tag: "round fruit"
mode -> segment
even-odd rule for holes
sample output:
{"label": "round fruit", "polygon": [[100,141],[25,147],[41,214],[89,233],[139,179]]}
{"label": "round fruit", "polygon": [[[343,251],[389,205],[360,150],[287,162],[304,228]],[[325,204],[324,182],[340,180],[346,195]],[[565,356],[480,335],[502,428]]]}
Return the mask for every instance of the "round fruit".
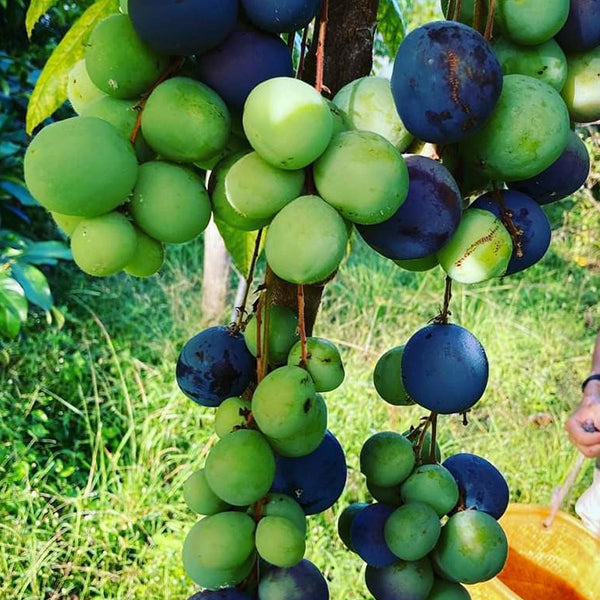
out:
{"label": "round fruit", "polygon": [[141,278],[149,277],[157,273],[162,267],[164,260],[164,249],[161,243],[136,228],[137,246],[133,258],[129,261],[124,269],[127,274]]}
{"label": "round fruit", "polygon": [[251,151],[251,148],[241,133],[240,135],[233,131],[233,123],[232,125],[232,130],[224,148],[215,154],[202,161],[197,161],[193,164],[204,171],[214,171],[217,166],[223,161],[236,154],[238,158]]}
{"label": "round fruit", "polygon": [[408,192],[408,171],[403,158],[397,149],[383,137],[374,133],[362,131],[349,131],[337,135],[332,141],[325,152],[314,164],[314,177],[316,188],[323,199],[341,212],[343,216],[353,222],[368,225],[379,223],[388,219],[397,211],[404,201]]}
{"label": "round fruit", "polygon": [[600,45],[600,2],[597,0],[570,0],[570,6],[569,15],[565,24],[561,31],[557,34],[556,39],[563,49],[568,52],[580,52],[588,50]]}
{"label": "round fruit", "polygon": [[215,420],[214,427],[219,439],[246,424],[247,418],[251,411],[251,402],[238,396],[225,399],[219,406],[215,414]]}
{"label": "round fruit", "polygon": [[152,237],[164,243],[183,243],[193,240],[206,228],[210,220],[211,210],[210,199],[200,177],[190,170],[181,166],[159,161],[153,161],[140,166],[139,175],[130,206],[132,216],[139,227]]}
{"label": "round fruit", "polygon": [[304,535],[292,521],[280,516],[266,516],[261,519],[256,529],[256,547],[259,555],[269,563],[278,567],[291,567],[297,564],[302,560],[305,550],[305,542]]}
{"label": "round fruit", "polygon": [[250,596],[243,592],[235,588],[229,588],[231,587],[213,591],[207,590],[199,592],[193,595],[189,600],[251,600]]}
{"label": "round fruit", "polygon": [[331,112],[333,120],[333,129],[332,138],[341,133],[354,129],[354,128],[347,114],[330,100],[326,100]]}
{"label": "round fruit", "polygon": [[[261,509],[261,513],[262,517],[283,517],[293,523],[303,536],[306,532],[306,516],[300,505],[292,498],[284,494],[274,493],[270,493],[266,497]],[[250,507],[248,511],[250,515],[254,517],[257,513],[255,507]]]}
{"label": "round fruit", "polygon": [[191,474],[185,482],[183,486],[183,494],[185,502],[190,509],[196,513],[203,515],[213,515],[227,510],[231,507],[219,498],[212,490],[207,483],[204,469],[201,469]]}
{"label": "round fruit", "polygon": [[568,55],[568,76],[567,81],[562,91],[562,95],[572,119],[579,123],[590,123],[600,119],[600,78],[598,74],[600,70],[600,46],[581,54]]}
{"label": "round fruit", "polygon": [[396,406],[407,406],[414,403],[407,395],[402,379],[401,365],[404,346],[399,346],[388,351],[380,357],[375,368],[373,378],[375,387],[379,395],[387,402]]}
{"label": "round fruit", "polygon": [[71,216],[94,217],[109,212],[126,201],[135,184],[138,173],[138,164],[131,144],[123,138],[115,128],[102,120],[89,117],[77,117],[53,123],[44,128],[34,139],[27,149],[24,161],[25,181],[32,195],[48,210]]}
{"label": "round fruit", "polygon": [[220,440],[211,450],[206,461],[205,471],[208,484],[219,497],[233,506],[246,506],[258,501],[268,492],[273,482],[275,467],[274,455],[267,442],[259,432],[245,429],[240,429],[229,434]]}
{"label": "round fruit", "polygon": [[343,542],[348,549],[355,552],[355,548],[352,544],[351,535],[351,529],[355,518],[362,510],[368,506],[368,504],[358,502],[347,506],[338,518],[338,533]]}
{"label": "round fruit", "polygon": [[394,263],[401,268],[413,272],[422,272],[431,270],[440,265],[439,264],[436,253],[422,258],[402,260],[395,260]]}
{"label": "round fruit", "polygon": [[436,578],[432,589],[428,598],[428,600],[471,600],[471,597],[468,591],[460,584],[447,581],[443,579]]}
{"label": "round fruit", "polygon": [[67,86],[67,97],[77,115],[90,103],[95,100],[105,96],[104,92],[97,88],[91,80],[87,71],[85,60],[79,60],[68,73]]}
{"label": "round fruit", "polygon": [[312,284],[324,281],[338,268],[345,254],[348,237],[346,224],[337,211],[317,196],[302,196],[289,204],[276,215],[269,228],[266,243],[266,252],[267,262],[276,275],[290,283],[303,284]]}
{"label": "round fruit", "polygon": [[452,324],[432,324],[423,328],[413,335],[406,345],[402,359],[402,368],[403,382],[410,397],[421,406],[437,413],[445,414],[460,413],[470,409],[482,396],[488,383],[489,369],[488,360],[484,349],[480,342],[465,328]]}
{"label": "round fruit", "polygon": [[483,582],[491,579],[501,572],[506,562],[508,551],[508,545],[505,533],[495,519],[486,513],[475,511],[464,511],[453,515],[442,529],[440,540],[433,554],[434,561],[444,573],[457,582],[472,584]]}
{"label": "round fruit", "polygon": [[67,237],[71,237],[71,236],[80,222],[84,219],[84,217],[65,215],[55,212],[51,212],[51,215],[56,224],[63,232]]}
{"label": "round fruit", "polygon": [[258,28],[274,33],[293,33],[307,26],[317,14],[321,0],[271,0],[240,0],[247,16]]}
{"label": "round fruit", "polygon": [[243,124],[246,135],[253,148],[268,162],[277,167],[291,170],[303,168],[316,160],[325,150],[332,136],[333,120],[327,103],[315,89],[300,80],[287,77],[278,77],[262,83],[251,92],[244,107]]}
{"label": "round fruit", "polygon": [[254,358],[247,349],[243,337],[224,326],[208,328],[190,339],[183,348],[178,359],[176,374],[178,385],[185,394],[199,404],[211,407],[219,406],[226,398],[243,393],[253,378],[256,364]]}
{"label": "round fruit", "polygon": [[417,467],[414,472],[402,485],[401,491],[403,500],[407,503],[412,502],[418,502],[427,504],[441,517],[452,511],[456,506],[459,499],[459,491],[457,483],[450,472],[442,466],[437,464],[427,464]]}
{"label": "round fruit", "polygon": [[412,445],[404,436],[394,432],[382,432],[374,435],[365,442],[360,453],[360,465],[361,471],[372,484],[383,487],[390,487],[399,484],[409,476],[415,464],[415,458]]}
{"label": "round fruit", "polygon": [[[422,443],[421,449],[417,457],[417,462],[422,463],[429,461],[431,454],[431,434],[427,431]],[[421,434],[413,434],[414,428],[412,428],[402,433],[403,436],[407,437],[413,446],[415,450]],[[437,462],[441,462],[441,450],[439,445],[436,441],[435,458]]]}
{"label": "round fruit", "polygon": [[398,561],[391,566],[381,569],[367,566],[365,575],[367,587],[376,600],[427,600],[433,584],[433,571],[430,563],[426,558],[419,561],[413,562]]}
{"label": "round fruit", "polygon": [[452,21],[440,21],[427,24],[414,30],[404,39],[396,56],[391,86],[398,113],[407,129],[416,137],[425,141],[445,144],[458,142],[470,136],[482,126],[492,113],[502,90],[502,74],[500,66],[489,45],[479,33],[470,27]]}
{"label": "round fruit", "polygon": [[[345,377],[345,372],[339,350],[333,343],[323,338],[317,337],[308,337],[306,341],[307,358],[306,363],[306,369],[311,376],[315,384],[315,388],[317,392],[327,392],[332,391],[341,385]],[[301,366],[302,360],[302,345],[299,340],[291,349],[288,356],[288,365],[292,365]]]}
{"label": "round fruit", "polygon": [[138,34],[147,44],[159,52],[171,55],[184,55],[201,54],[221,43],[233,31],[238,15],[238,0],[221,0],[216,3],[210,0],[181,1],[177,0],[129,0],[129,15]]}
{"label": "round fruit", "polygon": [[314,564],[304,558],[300,563],[290,568],[284,568],[270,567],[262,577],[258,589],[258,600],[308,600],[329,600],[328,586],[326,580]]}
{"label": "round fruit", "polygon": [[385,138],[402,152],[406,150],[414,138],[407,130],[398,115],[391,90],[390,82],[386,78],[370,76],[358,79],[344,86],[336,95],[333,101],[347,116],[354,129],[376,133]]}
{"label": "round fruit", "polygon": [[403,504],[401,493],[400,485],[389,487],[378,486],[367,480],[367,488],[370,494],[376,501],[393,507],[397,507]]}
{"label": "round fruit", "polygon": [[513,245],[512,238],[501,220],[489,212],[476,208],[465,211],[458,229],[450,241],[437,254],[440,264],[444,270],[452,279],[461,283],[479,283],[495,277],[503,276],[506,272],[513,252]]}
{"label": "round fruit", "polygon": [[[565,105],[557,91],[543,81],[523,75],[506,75],[504,79],[504,85],[500,99],[492,115],[483,128],[463,144],[461,150],[466,161],[489,177],[500,180],[509,181],[532,177],[546,168],[560,156],[566,146],[570,129],[569,115]],[[567,81],[563,94],[570,87]]]}
{"label": "round fruit", "polygon": [[231,118],[227,107],[221,98],[212,90],[200,82],[184,77],[175,77],[160,84],[151,94],[144,109],[142,119],[142,131],[145,139],[152,148],[164,158],[178,162],[195,162],[205,160],[221,151],[227,143],[230,134]]}
{"label": "round fruit", "polygon": [[71,237],[71,249],[74,260],[80,269],[86,273],[98,277],[103,277],[115,274],[124,269],[135,256],[138,241],[135,229],[124,215],[115,212],[82,221],[77,226]]}
{"label": "round fruit", "polygon": [[420,259],[434,254],[444,246],[456,231],[460,223],[462,212],[462,199],[460,191],[450,172],[439,162],[423,156],[408,156],[406,162],[410,184],[406,200],[394,214],[384,222],[377,225],[360,226],[356,227],[364,240],[379,253],[388,258],[395,259]]}
{"label": "round fruit", "polygon": [[384,529],[387,521],[394,512],[394,508],[383,504],[371,504],[358,513],[354,519],[351,528],[351,542],[355,551],[368,565],[381,568],[392,565],[398,560],[386,543]]}
{"label": "round fruit", "polygon": [[241,583],[250,573],[255,565],[256,558],[254,553],[241,565],[230,569],[222,570],[208,569],[204,568],[199,565],[194,551],[194,544],[184,545],[183,552],[183,564],[187,573],[193,581],[202,587],[211,590],[218,590],[225,587],[235,586]]}
{"label": "round fruit", "polygon": [[232,110],[242,110],[246,99],[254,88],[264,81],[278,77],[293,77],[294,72],[291,52],[281,38],[267,34],[248,26],[240,24],[226,40],[216,48],[198,57],[196,75],[198,79],[216,91]]}
{"label": "round fruit", "polygon": [[590,173],[590,157],[586,146],[578,134],[572,131],[566,148],[561,156],[545,170],[530,179],[519,181],[509,182],[509,188],[518,190],[531,197],[542,205],[551,203],[571,195],[581,188],[587,180]]}
{"label": "round fruit", "polygon": [[168,66],[168,58],[153,51],[143,43],[136,33],[127,15],[112,15],[99,23],[93,30],[86,47],[85,57],[87,71],[92,82],[105,93],[115,97],[128,99],[137,97],[147,91],[160,77]]}

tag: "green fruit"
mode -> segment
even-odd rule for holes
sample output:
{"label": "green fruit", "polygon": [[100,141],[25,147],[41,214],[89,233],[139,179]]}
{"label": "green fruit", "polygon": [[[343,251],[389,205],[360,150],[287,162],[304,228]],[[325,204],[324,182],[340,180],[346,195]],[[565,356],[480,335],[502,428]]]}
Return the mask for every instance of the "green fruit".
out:
{"label": "green fruit", "polygon": [[[339,387],[342,383],[345,376],[345,372],[340,354],[338,348],[331,342],[323,338],[315,337],[309,337],[306,341],[306,347],[307,355],[306,368],[315,383],[315,388],[317,392],[329,392]],[[301,366],[302,360],[302,345],[299,340],[290,350],[288,358],[288,365],[292,365]]]}
{"label": "green fruit", "polygon": [[471,600],[471,597],[468,591],[461,585],[457,583],[453,583],[442,579],[436,578],[432,589],[428,598],[428,600]]}
{"label": "green fruit", "polygon": [[459,496],[458,486],[452,474],[443,466],[436,464],[425,464],[418,467],[402,485],[401,492],[404,502],[422,502],[432,507],[440,517],[447,514],[455,508],[458,502]]}
{"label": "green fruit", "polygon": [[81,60],[74,65],[68,74],[67,83],[67,97],[76,113],[80,114],[83,109],[90,103],[99,98],[105,97],[104,93],[94,85],[89,76],[87,70],[85,60]]}
{"label": "green fruit", "polygon": [[267,262],[276,275],[290,283],[303,284],[314,284],[323,281],[336,271],[345,255],[348,236],[345,222],[336,210],[316,196],[302,196],[289,204],[274,218],[267,233],[266,248]]}
{"label": "green fruit", "polygon": [[398,114],[392,94],[390,83],[386,78],[369,76],[355,80],[345,86],[336,94],[333,101],[347,116],[354,129],[376,133],[384,137],[401,152],[405,151],[413,140],[413,136],[407,131]]}
{"label": "green fruit", "polygon": [[[417,456],[417,462],[421,463],[429,461],[431,453],[431,435],[428,431],[425,435],[420,451]],[[408,437],[411,432],[410,430],[406,430],[401,434],[407,437],[413,446],[415,448],[419,440],[420,434],[413,435],[409,439]],[[436,441],[436,449],[435,456],[437,463],[441,462],[441,450],[439,445]]]}
{"label": "green fruit", "polygon": [[141,278],[149,277],[159,272],[164,262],[164,249],[162,244],[158,241],[142,232],[142,231],[136,228],[137,242],[137,247],[133,258],[126,266],[124,270],[130,275]]}
{"label": "green fruit", "polygon": [[120,9],[121,13],[126,14],[128,14],[128,0],[120,0],[119,5],[120,3]]}
{"label": "green fruit", "polygon": [[212,156],[202,161],[196,161],[196,166],[206,171],[213,171],[218,164],[225,159],[234,154],[241,156],[251,151],[251,149],[246,139],[237,135],[232,131],[224,148]]}
{"label": "green fruit", "polygon": [[293,522],[283,517],[275,516],[267,516],[259,522],[256,532],[256,547],[259,555],[268,562],[278,567],[287,568],[293,566],[302,560],[305,552],[305,540],[304,536]]}
{"label": "green fruit", "polygon": [[565,149],[570,131],[569,115],[565,105],[557,91],[543,81],[522,75],[506,75],[504,79],[504,86],[499,100],[490,119],[483,128],[461,145],[461,151],[465,160],[489,177],[506,181],[521,180],[535,176],[555,162]]}
{"label": "green fruit", "polygon": [[422,559],[433,550],[438,541],[441,531],[440,519],[435,511],[425,503],[413,502],[400,507],[395,510],[386,522],[384,530],[386,544],[394,554],[403,560],[414,561]]}
{"label": "green fruit", "polygon": [[508,545],[506,536],[502,528],[495,519],[486,513],[472,510],[457,513],[451,517],[442,529],[440,540],[433,554],[435,563],[454,581],[469,584],[474,584],[489,580],[496,576],[503,569],[507,559]]}
{"label": "green fruit", "polygon": [[[301,506],[292,497],[279,493],[269,493],[265,499],[265,503],[262,505],[261,514],[264,517],[282,517],[293,523],[304,537],[306,530],[306,516]],[[253,506],[248,509],[248,513],[254,518],[256,515],[256,507]]]}
{"label": "green fruit", "polygon": [[124,215],[114,212],[102,216],[82,220],[76,228],[71,237],[71,249],[74,261],[82,271],[92,276],[103,277],[115,274],[124,269],[135,256],[138,241],[135,229]]}
{"label": "green fruit", "polygon": [[380,569],[367,565],[366,574],[366,583],[369,590],[375,598],[387,598],[388,591],[393,590],[393,599],[398,600],[427,600],[433,584],[433,571],[429,561],[425,558],[419,561],[409,562],[400,560],[391,566]]}
{"label": "green fruit", "polygon": [[587,123],[596,121],[600,119],[600,76],[600,46],[585,53],[568,55],[568,78],[562,92],[562,96],[566,103],[572,119],[580,123]]}
{"label": "green fruit", "polygon": [[224,570],[207,569],[200,566],[196,558],[193,544],[184,545],[183,550],[183,564],[187,573],[194,582],[204,588],[211,590],[216,590],[225,587],[233,587],[241,583],[250,573],[255,565],[256,557],[254,553],[240,566]]}
{"label": "green fruit", "polygon": [[38,134],[27,149],[24,162],[25,180],[32,195],[48,210],[71,216],[94,217],[109,212],[126,201],[134,186],[138,175],[138,164],[131,144],[122,137],[114,127],[99,119],[87,117],[76,117],[50,124]]}
{"label": "green fruit", "polygon": [[260,84],[251,92],[244,106],[243,123],[245,133],[250,143],[263,159],[275,166],[284,169],[301,169],[313,162],[324,152],[331,138],[333,129],[333,118],[326,102],[318,92],[308,84],[297,79],[280,77],[268,80]]}
{"label": "green fruit", "polygon": [[[268,330],[268,359],[270,364],[279,366],[285,364],[290,350],[299,338],[298,330],[298,319],[295,313],[286,307],[277,305],[270,305],[268,313],[269,317]],[[248,323],[244,335],[246,346],[253,356],[257,357],[257,315],[255,314]],[[265,307],[261,307],[261,345],[265,344],[264,339],[266,312]]]}
{"label": "green fruit", "polygon": [[336,136],[337,134],[354,129],[349,117],[342,109],[337,106],[330,100],[326,100],[330,110],[333,119],[333,123],[332,138]]}
{"label": "green fruit", "polygon": [[224,502],[215,494],[207,483],[204,469],[201,469],[191,474],[185,482],[183,486],[183,493],[184,499],[187,505],[193,512],[203,515],[213,515],[227,510],[231,507]]}
{"label": "green fruit", "polygon": [[367,480],[367,489],[374,500],[392,506],[400,506],[403,502],[401,496],[400,485],[390,487],[378,486]]}
{"label": "green fruit", "polygon": [[251,402],[240,397],[233,397],[227,399],[220,404],[216,410],[214,428],[219,438],[222,438],[236,429],[241,427],[247,423],[247,416],[251,410]]}
{"label": "green fruit", "polygon": [[443,269],[453,280],[463,283],[479,283],[505,274],[513,249],[512,239],[502,222],[490,212],[479,209],[469,209],[464,214],[458,229],[447,245],[440,250],[437,255]]}
{"label": "green fruit", "polygon": [[396,265],[406,270],[413,272],[421,272],[428,271],[438,266],[439,262],[436,255],[434,254],[425,257],[416,259],[398,260],[393,261]]}
{"label": "green fruit", "polygon": [[305,179],[303,170],[294,171],[278,169],[262,159],[255,151],[241,157],[229,170],[225,179],[225,192],[230,205],[239,213],[250,219],[270,219],[285,206],[301,194]]}
{"label": "green fruit", "polygon": [[147,91],[160,77],[167,68],[169,59],[154,52],[141,41],[127,16],[115,14],[101,21],[93,30],[86,47],[85,57],[88,74],[93,83],[102,91],[117,98],[135,98]]}
{"label": "green fruit", "polygon": [[57,226],[68,236],[66,237],[71,237],[71,236],[78,225],[84,218],[84,217],[65,215],[55,212],[50,213]]}
{"label": "green fruit", "polygon": [[314,164],[314,178],[317,189],[322,198],[338,210],[346,218],[355,223],[364,224],[377,224],[389,219],[403,203],[408,193],[408,169],[399,151],[389,142],[378,134],[361,131],[348,131],[335,137],[325,152]]}
{"label": "green fruit", "polygon": [[415,462],[415,457],[411,443],[402,435],[392,432],[383,432],[374,435],[365,442],[360,453],[360,465],[361,471],[373,485],[384,487],[390,487],[400,484],[409,476],[413,469]]}
{"label": "green fruit", "polygon": [[[459,9],[458,21],[467,25],[474,27],[475,9],[475,5],[478,0],[462,0],[459,6],[460,10]],[[447,19],[452,20],[454,15],[454,9],[457,7],[456,2],[452,2],[452,13],[448,12],[450,0],[442,0],[441,3],[443,13]],[[489,9],[489,0],[483,0],[482,2],[480,27],[486,23]]]}
{"label": "green fruit", "polygon": [[227,107],[223,101],[214,91],[203,84],[192,79],[183,77],[174,77],[160,84],[149,97],[142,116],[142,132],[149,145],[164,158],[178,162],[197,162],[207,160],[224,149],[230,136],[231,120]]}
{"label": "green fruit", "polygon": [[241,429],[225,436],[211,450],[206,461],[205,471],[208,484],[221,499],[234,506],[246,506],[258,501],[268,492],[273,482],[275,471],[275,461],[273,453],[267,442],[259,432],[251,430]]}
{"label": "green fruit", "polygon": [[365,503],[360,503],[356,502],[346,507],[338,519],[338,533],[345,546],[351,551],[355,552],[351,537],[351,529],[355,518],[362,510],[369,505]]}
{"label": "green fruit", "polygon": [[406,406],[414,404],[414,403],[407,394],[402,381],[402,370],[401,365],[404,346],[399,346],[388,351],[380,357],[375,368],[373,376],[374,385],[379,395],[387,402],[396,406]]}
{"label": "green fruit", "polygon": [[560,93],[567,79],[567,60],[563,51],[555,40],[549,40],[540,46],[519,46],[505,38],[498,38],[491,43],[493,50],[501,65],[504,75],[518,74],[525,75],[539,79],[550,85]]}
{"label": "green fruit", "polygon": [[289,437],[301,431],[311,423],[317,407],[316,391],[312,379],[305,370],[294,366],[284,366],[273,371],[265,377],[257,387],[252,399],[252,409],[254,417],[261,431],[266,435],[276,439]]}
{"label": "green fruit", "polygon": [[205,229],[210,221],[211,209],[209,197],[200,177],[187,168],[161,161],[152,161],[141,166],[130,207],[133,218],[140,228],[153,238],[165,243],[183,243],[191,241]]}

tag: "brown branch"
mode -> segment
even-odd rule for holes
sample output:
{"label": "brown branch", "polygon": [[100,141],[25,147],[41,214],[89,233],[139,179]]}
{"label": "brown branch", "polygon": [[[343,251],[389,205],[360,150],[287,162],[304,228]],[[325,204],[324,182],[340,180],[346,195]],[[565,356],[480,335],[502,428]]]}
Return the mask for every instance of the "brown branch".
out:
{"label": "brown branch", "polygon": [[324,72],[325,50],[325,45],[326,41],[328,20],[329,0],[323,0],[322,8],[319,23],[318,44],[316,54],[316,76],[315,87],[318,92],[322,93],[324,86]]}
{"label": "brown branch", "polygon": [[484,0],[475,0],[475,3],[473,19],[473,28],[479,32],[481,32],[481,28],[483,19],[483,4]]}
{"label": "brown branch", "polygon": [[456,4],[454,14],[453,20],[458,22],[460,18],[460,14],[462,6],[462,0],[456,0]]}
{"label": "brown branch", "polygon": [[257,236],[249,270],[246,280],[246,287],[241,305],[237,307],[238,313],[238,319],[234,328],[238,332],[242,330],[245,316],[247,303],[251,287],[253,282],[255,270],[258,259],[264,229],[260,229]]}
{"label": "brown branch", "polygon": [[490,0],[490,4],[488,13],[488,17],[485,30],[484,36],[487,41],[491,40],[493,36],[493,32],[495,11],[496,0]]}

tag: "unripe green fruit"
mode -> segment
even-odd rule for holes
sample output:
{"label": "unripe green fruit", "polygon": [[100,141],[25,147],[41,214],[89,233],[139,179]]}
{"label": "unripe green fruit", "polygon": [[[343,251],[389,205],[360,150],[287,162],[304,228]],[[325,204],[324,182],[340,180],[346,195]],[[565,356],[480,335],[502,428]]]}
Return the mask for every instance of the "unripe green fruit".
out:
{"label": "unripe green fruit", "polygon": [[391,143],[378,134],[361,131],[350,131],[338,135],[334,138],[325,152],[314,164],[314,174],[315,184],[322,198],[338,210],[346,218],[355,223],[364,224],[377,224],[389,219],[403,203],[408,193],[409,184],[407,167],[401,154]]}
{"label": "unripe green fruit", "polygon": [[174,77],[160,84],[149,97],[142,116],[142,132],[149,145],[164,158],[178,162],[197,162],[207,160],[224,149],[230,136],[231,122],[229,111],[223,101],[214,91],[203,84],[192,79],[183,77]]}
{"label": "unripe green fruit", "polygon": [[167,68],[169,59],[156,53],[143,43],[136,33],[127,15],[112,15],[102,21],[94,28],[87,44],[85,57],[87,70],[92,82],[105,93],[118,98],[135,98],[149,89],[159,78]]}
{"label": "unripe green fruit", "polygon": [[140,166],[139,175],[130,206],[133,218],[140,228],[153,238],[165,243],[183,243],[191,241],[205,229],[210,221],[211,207],[208,194],[199,176],[187,168],[161,161],[152,161]]}
{"label": "unripe green fruit", "polygon": [[205,515],[211,515],[227,510],[231,507],[219,498],[212,490],[207,482],[204,469],[201,469],[191,474],[185,482],[183,486],[183,497],[189,509],[198,514]]}
{"label": "unripe green fruit", "polygon": [[360,454],[360,465],[361,471],[373,485],[384,487],[391,487],[399,484],[405,480],[411,473],[415,464],[415,458],[412,444],[402,435],[392,432],[381,432],[370,437],[364,444]]}
{"label": "unripe green fruit", "polygon": [[137,248],[137,237],[135,229],[124,215],[114,212],[98,217],[82,220],[73,232],[71,240],[71,248],[74,260],[81,270],[90,275],[98,277],[103,277],[115,274],[124,269],[134,256]]}
{"label": "unripe green fruit", "polygon": [[393,262],[398,266],[406,270],[413,272],[422,272],[431,270],[438,266],[439,262],[436,255],[434,254],[423,258],[402,260],[394,260]]}
{"label": "unripe green fruit", "polygon": [[256,547],[259,554],[264,560],[278,567],[288,568],[293,566],[302,560],[305,550],[305,542],[304,535],[292,521],[280,516],[267,516],[260,520],[256,530]]}
{"label": "unripe green fruit", "polygon": [[332,138],[336,136],[337,134],[354,129],[349,117],[345,112],[330,100],[326,100],[329,107],[333,119],[333,123]]}
{"label": "unripe green fruit", "polygon": [[495,277],[504,275],[512,255],[513,245],[511,237],[501,221],[490,212],[479,209],[469,209],[464,214],[458,229],[447,245],[438,252],[437,256],[443,269],[453,280],[463,283],[479,283]]}
{"label": "unripe green fruit", "polygon": [[441,465],[433,464],[425,464],[418,467],[403,483],[401,489],[402,497],[405,502],[422,502],[431,506],[440,517],[449,513],[455,508],[459,498],[459,492],[457,483],[451,473]]}
{"label": "unripe green fruit", "polygon": [[211,157],[201,161],[196,161],[195,165],[205,171],[213,171],[219,163],[234,154],[241,156],[251,151],[251,149],[246,139],[242,136],[237,135],[232,131],[224,148]]}
{"label": "unripe green fruit", "polygon": [[247,420],[247,416],[251,410],[251,402],[239,397],[233,397],[227,399],[220,404],[216,410],[214,428],[219,438],[223,438],[228,434],[245,424]]}
{"label": "unripe green fruit", "polygon": [[136,228],[137,242],[137,247],[133,258],[126,266],[124,270],[130,275],[141,278],[149,277],[157,273],[161,268],[164,262],[164,249],[162,244],[158,241]]}
{"label": "unripe green fruit", "polygon": [[51,212],[50,214],[58,227],[64,232],[67,237],[71,237],[71,236],[78,225],[84,218],[84,217],[65,215],[55,212]]}
{"label": "unripe green fruit", "polygon": [[[417,456],[417,463],[424,463],[428,462],[431,456],[431,436],[430,432],[426,432],[420,451]],[[402,435],[407,437],[413,446],[414,449],[417,445],[421,434],[412,435],[409,439],[408,437],[412,430],[407,430],[402,433]],[[436,441],[435,458],[439,464],[442,458],[441,451],[439,444]]]}
{"label": "unripe green fruit", "polygon": [[244,107],[243,122],[244,130],[250,143],[263,159],[275,166],[284,169],[301,169],[313,162],[324,152],[331,138],[333,129],[333,118],[326,102],[314,88],[301,80],[285,77],[281,77],[268,80],[260,84],[251,92]]}
{"label": "unripe green fruit", "polygon": [[[261,513],[263,517],[275,516],[285,518],[294,524],[304,537],[307,528],[306,523],[306,516],[301,506],[292,497],[279,493],[270,493],[265,497],[265,502],[262,506]],[[252,505],[247,511],[252,517],[256,517],[256,508]]]}
{"label": "unripe green fruit", "polygon": [[600,64],[600,46],[587,52],[568,56],[568,77],[562,93],[572,119],[580,123],[587,123],[596,121],[600,119]]}
{"label": "unripe green fruit", "polygon": [[402,381],[402,371],[401,364],[404,346],[399,346],[388,351],[379,359],[375,368],[373,376],[374,385],[379,395],[387,402],[396,406],[407,406],[414,403],[407,394]]}
{"label": "unripe green fruit", "polygon": [[[306,364],[306,368],[315,383],[316,392],[329,392],[339,387],[342,383],[345,376],[345,372],[340,354],[338,348],[331,342],[323,338],[315,337],[309,337],[306,341],[307,359]],[[302,358],[302,345],[299,340],[292,348],[289,353],[288,360],[289,365],[301,366]]]}
{"label": "unripe green fruit", "polygon": [[192,544],[188,545],[184,544],[183,551],[183,562],[185,570],[192,580],[198,585],[209,590],[217,590],[227,587],[233,587],[239,584],[246,579],[254,567],[256,558],[254,552],[241,566],[230,569],[222,570],[208,569],[204,568],[199,565],[194,551],[195,549]]}
{"label": "unripe green fruit", "polygon": [[436,578],[432,589],[428,598],[428,600],[471,600],[471,597],[468,591],[460,584],[447,581],[443,579]]}
{"label": "unripe green fruit", "polygon": [[371,496],[378,502],[393,506],[399,506],[403,504],[401,494],[400,485],[392,486],[393,487],[378,486],[368,480],[366,481],[367,488]]}
{"label": "unripe green fruit", "polygon": [[290,283],[305,284],[314,284],[325,280],[338,268],[345,254],[348,237],[346,224],[338,212],[317,196],[303,196],[289,203],[273,220],[267,233],[266,250],[267,262],[276,275]]}
{"label": "unripe green fruit", "polygon": [[99,98],[105,97],[104,92],[94,85],[89,76],[87,70],[85,60],[81,60],[72,67],[68,74],[67,83],[67,97],[73,108],[77,114],[81,114],[81,111],[90,103]]}
{"label": "unripe green fruit", "polygon": [[354,552],[354,547],[351,538],[351,532],[352,524],[355,518],[362,510],[368,506],[366,503],[358,503],[358,502],[350,505],[344,510],[338,519],[338,533],[343,542],[348,549]]}
{"label": "unripe green fruit", "polygon": [[25,180],[32,195],[48,210],[71,216],[94,217],[107,213],[126,201],[135,184],[138,173],[138,164],[131,144],[123,138],[113,126],[97,118],[85,117],[76,117],[50,124],[38,134],[27,149],[24,162]]}

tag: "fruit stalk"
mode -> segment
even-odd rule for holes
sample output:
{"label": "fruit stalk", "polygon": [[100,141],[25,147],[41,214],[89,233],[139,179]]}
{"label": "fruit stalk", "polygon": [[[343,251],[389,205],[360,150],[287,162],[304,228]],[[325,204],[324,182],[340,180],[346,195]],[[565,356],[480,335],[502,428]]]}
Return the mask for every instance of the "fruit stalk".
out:
{"label": "fruit stalk", "polygon": [[306,369],[308,356],[307,355],[307,350],[305,314],[304,285],[300,284],[297,286],[298,306],[298,326],[301,343],[301,366]]}
{"label": "fruit stalk", "polygon": [[484,36],[487,41],[491,40],[493,36],[494,17],[496,0],[490,0],[490,3],[487,22]]}
{"label": "fruit stalk", "polygon": [[246,313],[246,308],[251,287],[253,282],[256,265],[258,258],[264,229],[260,229],[258,232],[247,278],[246,279],[246,284],[243,298],[240,306],[237,308],[238,312],[238,319],[235,326],[236,330],[240,331],[243,328],[244,320]]}

